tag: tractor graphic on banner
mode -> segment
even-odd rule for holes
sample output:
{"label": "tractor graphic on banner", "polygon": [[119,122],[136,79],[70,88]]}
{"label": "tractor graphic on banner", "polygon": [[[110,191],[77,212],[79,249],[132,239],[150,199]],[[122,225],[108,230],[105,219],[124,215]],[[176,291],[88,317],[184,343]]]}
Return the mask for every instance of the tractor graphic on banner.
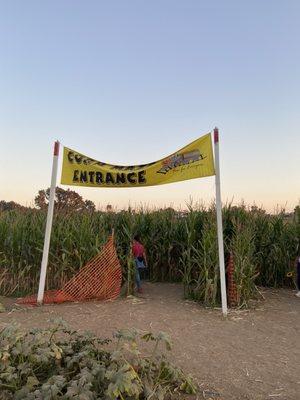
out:
{"label": "tractor graphic on banner", "polygon": [[199,150],[194,150],[189,152],[183,153],[178,153],[162,161],[162,168],[158,171],[156,172],[164,174],[177,167],[189,164],[203,159],[203,157],[200,152]]}

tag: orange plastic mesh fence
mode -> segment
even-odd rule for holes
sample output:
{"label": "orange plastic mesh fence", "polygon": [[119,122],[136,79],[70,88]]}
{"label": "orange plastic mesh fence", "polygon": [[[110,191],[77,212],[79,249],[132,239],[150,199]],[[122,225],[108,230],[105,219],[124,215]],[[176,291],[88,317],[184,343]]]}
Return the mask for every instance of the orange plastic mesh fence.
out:
{"label": "orange plastic mesh fence", "polygon": [[[103,300],[114,299],[120,294],[122,277],[122,273],[121,268],[113,241],[113,237],[110,237],[99,254],[89,261],[85,266],[80,269],[78,273],[65,284],[61,290],[51,290],[45,291],[43,302],[45,304],[59,303],[71,301],[82,301],[94,299]],[[32,295],[19,300],[18,303],[32,305],[37,304],[37,295]]]}
{"label": "orange plastic mesh fence", "polygon": [[230,254],[227,267],[227,287],[228,285],[227,295],[228,299],[229,307],[235,307],[238,305],[239,301],[236,282],[234,276],[235,269],[233,255],[231,252]]}

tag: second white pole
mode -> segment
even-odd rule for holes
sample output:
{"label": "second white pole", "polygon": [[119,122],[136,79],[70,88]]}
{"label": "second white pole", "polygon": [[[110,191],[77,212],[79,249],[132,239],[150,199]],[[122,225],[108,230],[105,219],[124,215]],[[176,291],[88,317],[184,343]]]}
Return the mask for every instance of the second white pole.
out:
{"label": "second white pole", "polygon": [[38,294],[37,299],[37,303],[41,305],[43,303],[45,284],[47,268],[49,251],[51,234],[53,217],[56,183],[57,179],[57,175],[59,152],[59,146],[60,144],[57,140],[54,144],[54,149],[52,171],[51,182],[49,200],[46,226],[44,242],[43,253],[40,276]]}
{"label": "second white pole", "polygon": [[216,196],[216,202],[217,224],[218,243],[219,259],[220,277],[221,287],[221,291],[222,311],[224,316],[226,316],[228,311],[227,306],[226,280],[225,273],[224,249],[223,236],[222,211],[221,195],[220,180],[220,174],[219,151],[219,133],[218,128],[214,128],[214,139],[215,161],[215,174]]}

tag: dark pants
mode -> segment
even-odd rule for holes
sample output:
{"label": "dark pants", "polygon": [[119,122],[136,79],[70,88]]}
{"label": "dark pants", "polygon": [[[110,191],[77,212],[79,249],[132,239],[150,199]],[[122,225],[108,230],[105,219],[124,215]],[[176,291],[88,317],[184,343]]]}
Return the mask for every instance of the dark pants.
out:
{"label": "dark pants", "polygon": [[136,266],[135,277],[137,289],[140,289],[141,287],[141,280],[139,270]]}
{"label": "dark pants", "polygon": [[145,267],[145,265],[143,261],[139,261],[138,258],[135,258],[135,265],[136,269],[135,273],[135,277],[137,288],[137,289],[141,289],[141,283],[140,270],[144,269]]}
{"label": "dark pants", "polygon": [[299,292],[300,290],[300,261],[298,261],[297,266],[297,285]]}

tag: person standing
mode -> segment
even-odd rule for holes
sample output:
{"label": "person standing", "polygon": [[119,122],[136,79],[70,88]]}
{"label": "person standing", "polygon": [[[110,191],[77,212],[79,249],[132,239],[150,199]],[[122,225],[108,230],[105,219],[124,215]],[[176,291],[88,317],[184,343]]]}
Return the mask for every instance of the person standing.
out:
{"label": "person standing", "polygon": [[135,235],[133,240],[132,249],[132,253],[134,258],[136,271],[135,269],[135,277],[137,289],[138,293],[142,293],[141,281],[140,274],[140,270],[146,268],[147,268],[147,261],[145,249],[140,240],[140,239],[139,235]]}
{"label": "person standing", "polygon": [[297,282],[297,283],[298,293],[297,291],[296,296],[300,298],[300,256],[297,257],[296,266]]}

